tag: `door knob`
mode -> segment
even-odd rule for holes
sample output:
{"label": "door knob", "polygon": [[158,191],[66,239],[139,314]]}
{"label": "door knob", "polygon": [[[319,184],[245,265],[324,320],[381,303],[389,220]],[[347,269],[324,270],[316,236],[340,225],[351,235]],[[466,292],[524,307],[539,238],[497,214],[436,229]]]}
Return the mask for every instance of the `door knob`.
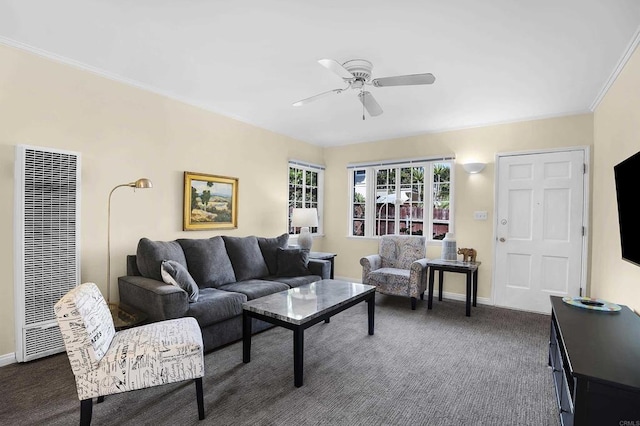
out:
{"label": "door knob", "polygon": [[498,240],[501,242],[505,242],[506,241],[505,238],[502,237]]}

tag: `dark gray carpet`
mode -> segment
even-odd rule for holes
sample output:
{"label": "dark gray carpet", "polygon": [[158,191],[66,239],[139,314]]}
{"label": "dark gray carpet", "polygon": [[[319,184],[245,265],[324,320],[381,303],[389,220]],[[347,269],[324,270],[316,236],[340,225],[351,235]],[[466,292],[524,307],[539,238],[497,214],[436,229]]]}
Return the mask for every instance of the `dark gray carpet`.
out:
{"label": "dark gray carpet", "polygon": [[[94,405],[93,425],[497,425],[558,425],[558,416],[551,376],[547,363],[550,316],[483,306],[473,308],[471,317],[464,316],[464,303],[453,301],[434,301],[433,311],[426,310],[426,301],[419,302],[417,311],[411,311],[408,299],[377,295],[375,336],[367,336],[366,304],[357,305],[332,318],[330,324],[319,323],[305,332],[304,386],[296,389],[293,384],[292,332],[275,327],[253,337],[251,364],[242,364],[242,343],[238,342],[207,354],[204,383],[206,419],[198,423],[194,383],[173,384],[106,397],[105,402]],[[27,425],[74,425],[79,423],[79,406],[73,377],[65,353],[39,360],[0,368],[0,423]]]}

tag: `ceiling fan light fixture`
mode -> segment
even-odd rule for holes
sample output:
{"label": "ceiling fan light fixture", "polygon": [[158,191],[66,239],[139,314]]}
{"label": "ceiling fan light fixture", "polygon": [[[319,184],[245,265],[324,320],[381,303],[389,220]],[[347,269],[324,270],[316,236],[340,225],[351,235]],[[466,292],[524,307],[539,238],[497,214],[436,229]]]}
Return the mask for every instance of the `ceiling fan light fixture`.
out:
{"label": "ceiling fan light fixture", "polygon": [[364,82],[368,82],[371,78],[373,66],[371,62],[363,59],[356,59],[350,60],[341,65],[358,80],[359,79],[363,80]]}
{"label": "ceiling fan light fixture", "polygon": [[382,109],[370,92],[364,90],[365,85],[381,87],[417,85],[431,84],[435,81],[435,77],[429,73],[394,76],[375,79],[371,80],[373,65],[370,61],[362,59],[355,59],[349,60],[341,64],[333,59],[322,59],[317,62],[341,78],[347,86],[343,89],[335,89],[331,91],[322,93],[293,103],[293,106],[299,106],[304,105],[319,98],[324,97],[332,93],[338,94],[348,89],[359,90],[358,97],[364,108],[372,116],[377,116],[383,113]]}

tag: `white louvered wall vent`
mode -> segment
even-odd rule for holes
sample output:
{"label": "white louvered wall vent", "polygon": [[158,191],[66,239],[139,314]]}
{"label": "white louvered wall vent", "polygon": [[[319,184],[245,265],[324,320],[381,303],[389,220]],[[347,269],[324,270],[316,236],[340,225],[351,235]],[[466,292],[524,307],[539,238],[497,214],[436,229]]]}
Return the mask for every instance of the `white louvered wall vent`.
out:
{"label": "white louvered wall vent", "polygon": [[79,284],[80,274],[79,220],[80,194],[80,153],[19,145],[16,149],[15,180],[15,285],[16,359],[20,362],[28,361],[64,351],[64,343],[55,318],[53,306],[65,293]]}

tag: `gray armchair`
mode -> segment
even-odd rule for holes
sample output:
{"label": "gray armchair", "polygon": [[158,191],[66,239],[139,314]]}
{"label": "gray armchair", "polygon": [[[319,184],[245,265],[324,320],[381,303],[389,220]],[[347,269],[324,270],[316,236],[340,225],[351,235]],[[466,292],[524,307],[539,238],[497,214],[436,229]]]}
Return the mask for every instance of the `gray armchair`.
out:
{"label": "gray armchair", "polygon": [[383,294],[411,297],[411,310],[416,310],[417,298],[424,299],[424,293],[427,287],[427,277],[426,238],[422,236],[411,236],[387,235],[380,238],[378,254],[369,255],[359,259],[362,266],[362,283],[376,286],[376,291]]}

